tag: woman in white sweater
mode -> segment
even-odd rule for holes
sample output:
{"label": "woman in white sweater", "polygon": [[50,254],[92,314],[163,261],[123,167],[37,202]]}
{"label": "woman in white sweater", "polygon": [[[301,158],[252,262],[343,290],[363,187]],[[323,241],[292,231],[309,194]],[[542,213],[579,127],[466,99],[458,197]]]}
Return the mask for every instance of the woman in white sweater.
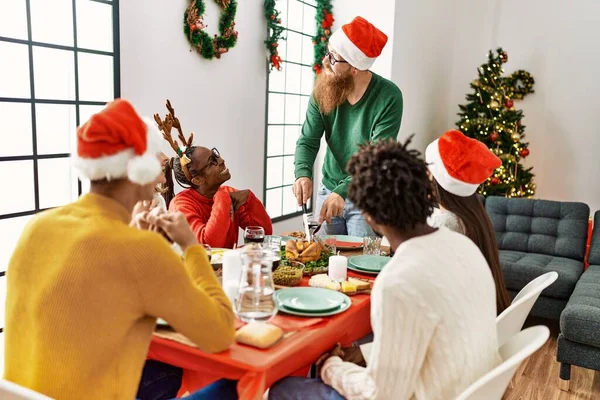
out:
{"label": "woman in white sweater", "polygon": [[334,355],[324,362],[319,379],[312,380],[290,377],[276,383],[270,390],[270,399],[376,399],[391,400],[414,399],[452,399],[476,380],[501,362],[497,349],[495,320],[496,314],[494,283],[488,265],[478,248],[465,236],[442,227],[438,229],[428,226],[426,222],[433,209],[434,198],[425,163],[416,150],[406,150],[410,140],[403,144],[392,141],[366,146],[353,157],[348,166],[352,179],[349,191],[349,199],[361,209],[372,228],[388,238],[396,254],[376,280],[372,293],[371,323],[374,335],[365,368],[345,361]]}
{"label": "woman in white sweater", "polygon": [[496,241],[494,229],[486,211],[476,192],[480,184],[484,183],[502,163],[482,142],[467,137],[458,130],[450,130],[430,144],[426,149],[425,156],[429,170],[434,179],[433,183],[435,196],[440,207],[440,212],[434,213],[429,223],[434,227],[444,226],[449,229],[466,235],[479,247],[489,266],[496,286],[496,297],[497,315],[505,310],[510,304],[510,297],[506,288],[500,263],[498,247]]}

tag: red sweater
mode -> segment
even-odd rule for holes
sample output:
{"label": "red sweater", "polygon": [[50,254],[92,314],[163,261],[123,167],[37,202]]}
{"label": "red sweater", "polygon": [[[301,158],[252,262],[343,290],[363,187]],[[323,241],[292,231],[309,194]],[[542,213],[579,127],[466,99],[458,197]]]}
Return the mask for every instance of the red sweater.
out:
{"label": "red sweater", "polygon": [[169,206],[169,211],[179,211],[184,213],[199,242],[217,248],[233,248],[238,242],[239,228],[244,229],[248,226],[263,226],[266,235],[272,235],[272,222],[260,200],[250,191],[246,202],[240,207],[232,220],[231,215],[231,207],[232,203],[229,193],[237,190],[228,186],[222,186],[212,199],[203,196],[193,189],[186,189],[175,196]]}

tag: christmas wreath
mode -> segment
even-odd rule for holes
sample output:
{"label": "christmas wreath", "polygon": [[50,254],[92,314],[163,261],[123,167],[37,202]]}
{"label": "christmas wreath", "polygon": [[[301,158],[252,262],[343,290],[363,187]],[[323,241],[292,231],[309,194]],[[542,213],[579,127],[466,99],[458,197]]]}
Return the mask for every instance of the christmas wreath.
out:
{"label": "christmas wreath", "polygon": [[203,21],[203,16],[205,12],[205,4],[203,0],[192,0],[184,14],[184,32],[192,47],[204,58],[210,60],[214,58],[218,59],[231,48],[236,44],[238,33],[235,29],[235,23],[234,21],[237,8],[237,0],[214,0],[222,10],[219,22],[219,31],[220,35],[216,35],[212,38],[204,30],[206,26]]}
{"label": "christmas wreath", "polygon": [[524,70],[517,70],[505,79],[505,84],[507,87],[507,95],[509,98],[521,100],[526,95],[534,92],[533,88],[535,81],[532,75],[528,72]]}
{"label": "christmas wreath", "polygon": [[334,22],[334,18],[332,12],[333,7],[330,0],[317,0],[316,20],[317,22],[317,34],[313,37],[314,53],[314,58],[313,69],[317,75],[322,71],[323,65],[323,60],[329,49],[327,48],[329,39],[332,33],[331,30]]}
{"label": "christmas wreath", "polygon": [[276,0],[264,0],[264,14],[267,22],[268,32],[268,37],[265,43],[269,56],[269,61],[271,70],[276,69],[281,71],[282,67],[282,60],[278,52],[278,41],[282,38],[282,34],[285,28],[281,25],[280,12],[275,7]]}

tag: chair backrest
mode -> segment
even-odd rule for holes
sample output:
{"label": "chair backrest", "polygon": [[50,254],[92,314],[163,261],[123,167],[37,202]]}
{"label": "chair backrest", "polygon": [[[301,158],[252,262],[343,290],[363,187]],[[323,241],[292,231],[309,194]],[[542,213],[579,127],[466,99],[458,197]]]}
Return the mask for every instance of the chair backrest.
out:
{"label": "chair backrest", "polygon": [[486,199],[485,206],[494,228],[499,249],[542,254],[559,257],[564,257],[583,261],[586,247],[588,222],[590,213],[589,206],[583,203],[550,201],[519,198],[510,198],[491,196]]}
{"label": "chair backrest", "polygon": [[5,400],[52,400],[51,398],[41,394],[29,389],[23,387],[12,382],[4,380],[0,380],[0,399]]}
{"label": "chair backrest", "polygon": [[593,230],[590,246],[590,249],[588,257],[588,263],[591,265],[600,265],[600,210],[595,212]]}
{"label": "chair backrest", "polygon": [[548,328],[540,325],[529,328],[517,333],[509,341],[499,348],[500,355],[504,361],[475,382],[456,398],[458,400],[500,400],[516,371],[523,361],[544,345],[549,338],[550,332]]}
{"label": "chair backrest", "polygon": [[537,277],[527,284],[517,295],[512,302],[510,306],[506,309],[497,317],[496,322],[498,346],[502,346],[505,343],[513,336],[521,330],[525,321],[538,298],[543,290],[552,284],[558,277],[558,273],[553,271]]}

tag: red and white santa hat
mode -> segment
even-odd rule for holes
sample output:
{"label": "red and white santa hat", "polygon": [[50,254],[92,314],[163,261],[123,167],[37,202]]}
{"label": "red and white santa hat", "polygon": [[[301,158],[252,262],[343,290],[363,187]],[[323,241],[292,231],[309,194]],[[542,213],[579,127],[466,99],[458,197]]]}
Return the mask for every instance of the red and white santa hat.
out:
{"label": "red and white santa hat", "polygon": [[160,133],[153,122],[148,119],[140,117],[128,100],[118,99],[108,104],[102,111],[93,116],[77,130],[77,154],[73,156],[74,167],[78,170],[80,177],[91,180],[128,178],[131,181],[143,185],[153,182],[161,172],[161,166],[156,154],[160,153],[161,140]]}
{"label": "red and white santa hat", "polygon": [[388,38],[387,36],[364,18],[357,16],[351,23],[343,25],[340,29],[333,33],[329,40],[330,46],[353,67],[359,70],[368,70],[372,66],[376,59],[381,53],[387,42]]}
{"label": "red and white santa hat", "polygon": [[502,163],[500,159],[490,151],[486,145],[475,139],[469,138],[457,130],[450,130],[430,144],[426,149],[425,156],[430,171],[440,186],[450,193],[463,197],[467,197],[475,193],[479,185],[486,181]]}

